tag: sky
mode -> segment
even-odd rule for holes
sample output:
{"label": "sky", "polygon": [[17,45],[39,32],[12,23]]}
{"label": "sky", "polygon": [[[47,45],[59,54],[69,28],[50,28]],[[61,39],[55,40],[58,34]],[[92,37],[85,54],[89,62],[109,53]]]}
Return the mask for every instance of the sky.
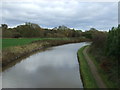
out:
{"label": "sky", "polygon": [[0,23],[2,24],[5,23],[9,25],[7,26],[13,27],[22,24],[26,22],[30,22],[35,23],[40,25],[40,27],[48,28],[52,28],[57,27],[61,25],[64,25],[70,28],[73,28],[79,30],[88,30],[91,28],[95,28],[99,30],[107,30],[111,29],[111,27],[115,26],[115,28],[118,24],[118,3],[116,2],[82,2],[79,0],[2,0],[4,1],[0,2],[0,11],[2,10],[2,14],[0,14],[0,18],[2,18],[2,23],[0,19]]}

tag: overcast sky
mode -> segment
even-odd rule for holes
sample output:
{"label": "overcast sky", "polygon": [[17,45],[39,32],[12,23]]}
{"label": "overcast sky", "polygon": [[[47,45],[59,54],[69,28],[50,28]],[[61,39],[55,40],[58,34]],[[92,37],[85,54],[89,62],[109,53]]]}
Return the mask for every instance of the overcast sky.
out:
{"label": "overcast sky", "polygon": [[26,0],[19,2],[18,1],[20,0],[9,1],[9,0],[7,1],[2,1],[2,16],[0,13],[0,17],[2,17],[2,22],[0,23],[5,23],[9,25],[11,27],[21,24],[22,24],[25,22],[31,22],[39,24],[41,27],[50,28],[56,27],[60,25],[64,25],[68,27],[77,29],[88,30],[93,27],[100,30],[108,30],[112,28],[110,27],[117,26],[118,22],[118,3],[116,2],[80,2],[80,0],[39,0],[35,1],[31,0],[27,1]]}

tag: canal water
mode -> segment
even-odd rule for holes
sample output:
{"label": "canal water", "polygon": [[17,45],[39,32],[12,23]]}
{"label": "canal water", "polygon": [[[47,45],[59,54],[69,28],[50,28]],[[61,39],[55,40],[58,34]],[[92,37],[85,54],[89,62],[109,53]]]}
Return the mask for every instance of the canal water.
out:
{"label": "canal water", "polygon": [[2,73],[2,87],[5,88],[83,88],[83,86],[80,75],[79,68],[79,64],[77,58],[77,53],[78,49],[86,45],[88,45],[88,43],[84,42],[81,43],[69,44],[53,47],[50,48],[42,52],[37,53],[28,57],[15,65],[11,67],[3,72]]}

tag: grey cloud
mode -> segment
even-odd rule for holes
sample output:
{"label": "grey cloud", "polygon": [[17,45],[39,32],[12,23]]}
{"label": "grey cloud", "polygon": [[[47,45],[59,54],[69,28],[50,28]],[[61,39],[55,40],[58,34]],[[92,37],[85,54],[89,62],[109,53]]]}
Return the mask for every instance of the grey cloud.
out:
{"label": "grey cloud", "polygon": [[51,28],[61,25],[65,25],[71,28],[80,29],[88,30],[90,27],[94,27],[98,29],[105,30],[109,30],[111,27],[116,26],[117,26],[118,22],[118,17],[117,2],[81,2],[78,0],[42,0],[36,1],[36,2],[31,0],[28,2],[18,2],[14,0],[14,2],[3,2],[3,6],[2,8],[3,12],[2,14],[3,22],[1,23],[6,23],[11,26],[15,26],[18,24],[20,24],[26,22],[31,22],[39,24],[41,26]]}

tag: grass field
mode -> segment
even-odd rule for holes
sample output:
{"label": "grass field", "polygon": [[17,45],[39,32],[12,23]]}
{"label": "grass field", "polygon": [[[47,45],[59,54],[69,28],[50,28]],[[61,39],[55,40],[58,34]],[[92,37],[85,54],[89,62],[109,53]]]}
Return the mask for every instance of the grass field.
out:
{"label": "grass field", "polygon": [[93,76],[92,75],[91,71],[90,70],[87,62],[83,54],[83,51],[86,46],[84,47],[79,49],[78,52],[78,57],[80,64],[80,69],[83,82],[84,86],[84,88],[98,88],[97,84]]}
{"label": "grass field", "polygon": [[[8,47],[15,46],[23,45],[33,42],[31,41],[44,40],[64,40],[69,38],[20,38],[18,39],[14,38],[10,38],[8,39],[2,39],[2,47],[3,49]],[[0,42],[0,44],[1,44],[1,43]]]}

